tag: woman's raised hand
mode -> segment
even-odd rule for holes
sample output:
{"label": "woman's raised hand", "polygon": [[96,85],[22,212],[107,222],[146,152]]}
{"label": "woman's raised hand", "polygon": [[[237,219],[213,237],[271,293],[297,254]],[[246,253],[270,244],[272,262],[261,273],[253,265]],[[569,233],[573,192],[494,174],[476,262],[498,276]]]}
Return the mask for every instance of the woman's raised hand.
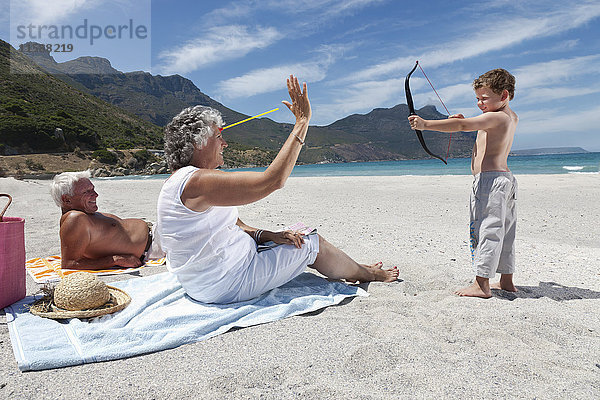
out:
{"label": "woman's raised hand", "polygon": [[301,90],[298,80],[295,76],[291,75],[287,80],[288,91],[292,102],[282,101],[282,103],[286,105],[295,116],[297,122],[301,121],[308,122],[312,115],[310,103],[308,98],[306,82],[305,84],[304,82]]}

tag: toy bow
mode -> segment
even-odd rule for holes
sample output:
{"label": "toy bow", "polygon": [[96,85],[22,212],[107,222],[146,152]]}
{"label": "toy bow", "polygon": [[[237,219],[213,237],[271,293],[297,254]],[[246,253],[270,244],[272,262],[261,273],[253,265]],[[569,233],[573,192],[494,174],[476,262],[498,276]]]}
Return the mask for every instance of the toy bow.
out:
{"label": "toy bow", "polygon": [[[417,115],[415,110],[409,83],[410,77],[417,67],[419,65],[418,60],[413,68],[405,78],[405,91],[407,103],[409,110],[409,115]],[[427,146],[423,137],[421,130],[416,130],[415,128],[415,132],[418,138],[421,145],[425,151],[427,153],[433,157],[437,158],[443,162],[447,165],[446,160],[430,151]]]}

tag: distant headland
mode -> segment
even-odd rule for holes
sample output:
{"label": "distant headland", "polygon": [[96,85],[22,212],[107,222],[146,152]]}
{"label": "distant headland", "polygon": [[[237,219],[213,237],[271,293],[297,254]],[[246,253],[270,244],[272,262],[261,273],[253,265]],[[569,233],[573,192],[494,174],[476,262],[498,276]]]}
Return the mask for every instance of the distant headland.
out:
{"label": "distant headland", "polygon": [[590,152],[580,147],[553,147],[549,148],[538,148],[532,149],[512,150],[510,154],[514,156],[535,155],[565,154],[576,154],[587,153]]}

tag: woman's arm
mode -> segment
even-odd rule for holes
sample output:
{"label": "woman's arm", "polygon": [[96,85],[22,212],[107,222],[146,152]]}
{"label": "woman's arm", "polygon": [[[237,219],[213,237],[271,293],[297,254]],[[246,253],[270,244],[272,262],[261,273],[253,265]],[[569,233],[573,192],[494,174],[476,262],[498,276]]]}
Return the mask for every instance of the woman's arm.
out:
{"label": "woman's arm", "polygon": [[182,196],[191,201],[194,210],[202,211],[211,206],[233,206],[251,203],[263,198],[278,189],[283,187],[296,162],[306,136],[310,119],[312,114],[307,92],[306,82],[301,89],[296,77],[291,76],[287,81],[288,91],[292,102],[283,101],[296,117],[296,122],[290,135],[273,161],[264,172],[226,172],[218,170],[201,169],[195,172],[189,180]]}
{"label": "woman's arm", "polygon": [[276,232],[254,228],[247,225],[238,218],[236,224],[249,235],[259,244],[271,241],[280,244],[292,244],[299,249],[304,242],[303,235],[289,230]]}

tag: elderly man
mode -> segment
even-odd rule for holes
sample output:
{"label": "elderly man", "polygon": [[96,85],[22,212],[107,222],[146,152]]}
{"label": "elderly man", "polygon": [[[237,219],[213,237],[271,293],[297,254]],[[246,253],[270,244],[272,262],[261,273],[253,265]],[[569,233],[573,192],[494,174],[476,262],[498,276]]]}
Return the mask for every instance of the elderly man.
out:
{"label": "elderly man", "polygon": [[89,179],[90,175],[88,171],[82,172],[66,172],[55,176],[50,190],[55,203],[62,209],[62,216],[60,222],[61,255],[62,267],[69,269],[85,269],[89,270],[113,267],[140,267],[146,259],[159,258],[164,255],[157,240],[153,240],[152,230],[143,219],[123,219],[111,214],[98,212],[96,201],[98,196],[92,183]]}

